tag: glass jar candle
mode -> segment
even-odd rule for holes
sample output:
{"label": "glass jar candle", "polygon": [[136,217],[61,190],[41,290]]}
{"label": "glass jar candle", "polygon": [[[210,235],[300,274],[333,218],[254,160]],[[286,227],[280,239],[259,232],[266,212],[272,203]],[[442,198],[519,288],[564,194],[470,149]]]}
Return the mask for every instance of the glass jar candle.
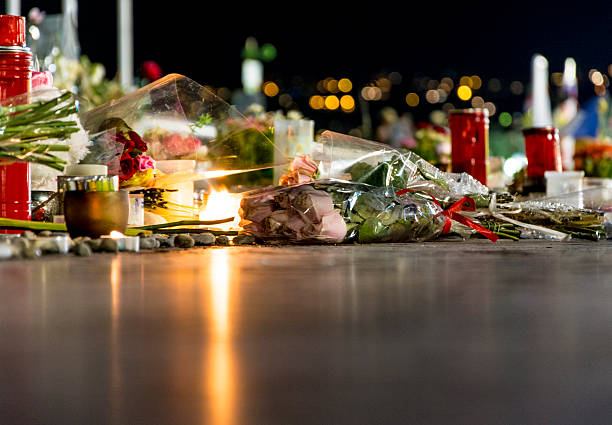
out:
{"label": "glass jar candle", "polygon": [[460,173],[465,172],[471,175],[485,185],[487,184],[488,161],[489,145],[489,121],[487,109],[464,109],[450,111],[448,117],[451,136],[451,162],[452,172]]}

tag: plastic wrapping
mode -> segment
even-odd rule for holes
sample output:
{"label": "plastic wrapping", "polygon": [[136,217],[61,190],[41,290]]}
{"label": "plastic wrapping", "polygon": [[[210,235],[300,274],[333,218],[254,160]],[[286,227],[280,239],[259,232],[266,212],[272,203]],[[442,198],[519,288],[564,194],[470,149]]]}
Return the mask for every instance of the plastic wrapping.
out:
{"label": "plastic wrapping", "polygon": [[[174,184],[178,181],[196,181],[251,171],[266,170],[265,174],[250,174],[252,187],[271,183],[275,147],[271,139],[251,120],[205,87],[182,75],[171,74],[123,97],[81,114],[81,122],[100,145],[94,148],[87,161],[97,163],[115,162],[111,169],[117,169],[116,162],[120,162],[121,175],[124,182],[131,179],[125,186],[158,187]],[[170,182],[166,182],[167,174],[160,171],[154,164],[160,161],[184,161],[195,161],[194,169],[174,173]],[[118,161],[116,156],[109,160],[107,156],[114,146],[109,137],[119,141],[125,147]],[[153,168],[154,174],[142,175],[138,173]],[[135,174],[140,177],[136,182],[132,178]]]}
{"label": "plastic wrapping", "polygon": [[393,189],[337,180],[320,180],[312,183],[293,186],[281,186],[262,189],[244,194],[241,203],[240,215],[242,219],[240,224],[246,231],[263,240],[288,243],[320,242],[327,243],[354,242],[364,243],[383,242],[409,242],[433,239],[442,233],[446,219],[441,213],[441,207],[421,194],[411,192],[400,196],[395,195]]}
{"label": "plastic wrapping", "polygon": [[321,133],[315,149],[314,159],[319,161],[320,177],[341,179],[368,184],[380,187],[392,187],[398,189],[408,188],[426,191],[444,203],[453,202],[467,196],[473,197],[479,206],[487,206],[489,201],[489,189],[467,173],[453,173],[443,172],[411,151],[395,149],[387,145],[355,137],[328,131]]}

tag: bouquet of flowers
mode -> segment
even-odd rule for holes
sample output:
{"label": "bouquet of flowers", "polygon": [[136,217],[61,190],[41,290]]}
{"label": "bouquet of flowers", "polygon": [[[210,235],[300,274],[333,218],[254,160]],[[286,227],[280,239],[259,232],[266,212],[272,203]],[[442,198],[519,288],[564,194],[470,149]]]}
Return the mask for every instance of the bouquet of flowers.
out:
{"label": "bouquet of flowers", "polygon": [[[126,147],[121,152],[121,174],[124,178],[124,186],[131,185],[145,187],[162,187],[178,183],[208,179],[272,168],[274,144],[257,123],[242,114],[206,88],[186,77],[172,73],[119,99],[85,112],[80,117],[84,127],[93,135],[110,134]],[[176,161],[183,161],[191,167],[180,167],[180,172],[151,173],[152,168],[164,170],[163,163],[176,165]],[[255,134],[259,143],[251,143]],[[137,181],[133,180],[134,175],[138,177]],[[179,169],[175,166],[166,168]]]}
{"label": "bouquet of flowers", "polygon": [[410,138],[404,146],[410,150],[432,164],[441,167],[446,168],[450,165],[451,153],[451,144],[450,133],[448,128],[429,123],[421,122],[416,125],[417,129],[412,140]]}
{"label": "bouquet of flowers", "polygon": [[574,165],[577,170],[583,170],[586,177],[612,178],[612,143],[605,140],[580,140],[576,142],[574,157]]}
{"label": "bouquet of flowers", "polygon": [[35,96],[26,94],[6,99],[0,107],[0,161],[4,163],[16,161],[24,161],[53,169],[61,172],[69,160],[53,153],[56,152],[68,152],[72,148],[65,141],[81,130],[76,114],[77,108],[74,95],[70,92],[62,93],[56,90],[39,91]]}

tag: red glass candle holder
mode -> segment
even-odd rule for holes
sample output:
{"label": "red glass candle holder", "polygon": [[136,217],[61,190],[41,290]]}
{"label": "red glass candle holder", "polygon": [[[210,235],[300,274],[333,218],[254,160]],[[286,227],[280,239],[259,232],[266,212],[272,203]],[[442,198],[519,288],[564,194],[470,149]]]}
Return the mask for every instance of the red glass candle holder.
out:
{"label": "red glass candle holder", "polygon": [[[31,89],[32,61],[32,53],[25,45],[25,18],[20,16],[0,15],[0,104],[8,104],[7,98],[29,93]],[[31,220],[31,194],[30,167],[29,163],[17,163],[5,165],[0,165],[0,216],[9,218],[25,220]],[[27,96],[25,96],[22,102],[27,102]],[[9,231],[0,231],[2,233],[9,233]]]}
{"label": "red glass candle holder", "polygon": [[540,128],[534,128],[524,129],[522,132],[524,136],[527,161],[527,177],[535,179],[543,179],[545,175],[545,171],[562,171],[562,161],[558,128],[552,127],[542,127]]}
{"label": "red glass candle holder", "polygon": [[488,111],[485,109],[466,109],[462,110],[454,110],[449,112],[449,124],[451,135],[451,166],[453,172],[465,172],[471,175],[485,185],[487,184],[489,142],[488,138],[489,126]]}

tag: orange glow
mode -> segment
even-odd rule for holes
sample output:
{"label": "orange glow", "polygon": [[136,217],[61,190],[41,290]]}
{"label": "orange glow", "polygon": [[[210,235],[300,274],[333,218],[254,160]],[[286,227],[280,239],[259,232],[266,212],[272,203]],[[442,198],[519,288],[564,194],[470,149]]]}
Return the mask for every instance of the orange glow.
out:
{"label": "orange glow", "polygon": [[199,213],[199,219],[202,221],[216,220],[231,217],[235,219],[231,222],[214,225],[214,227],[223,230],[236,230],[240,229],[239,223],[240,219],[238,212],[240,207],[241,195],[236,193],[230,193],[224,186],[218,190],[212,188],[206,198],[206,203]]}
{"label": "orange glow", "polygon": [[348,92],[352,90],[352,82],[347,78],[343,78],[338,81],[338,87],[340,91],[344,92]]}
{"label": "orange glow", "polygon": [[277,84],[276,83],[269,81],[271,82],[266,82],[263,87],[264,94],[269,97],[272,97],[276,96],[279,92],[279,88]]}
{"label": "orange glow", "polygon": [[119,239],[125,237],[125,235],[118,231],[114,230],[110,232],[110,238],[115,239]]}
{"label": "orange glow", "polygon": [[343,110],[353,110],[355,106],[355,102],[353,97],[349,95],[343,95],[340,100],[340,104]]}
{"label": "orange glow", "polygon": [[211,287],[210,300],[210,330],[212,337],[212,341],[206,373],[208,392],[211,398],[210,409],[211,423],[220,424],[229,424],[234,423],[236,419],[233,414],[235,410],[235,391],[234,384],[235,378],[234,363],[231,342],[231,324],[230,317],[232,269],[230,267],[230,258],[227,250],[215,250],[211,252],[210,276]]}
{"label": "orange glow", "polygon": [[340,106],[340,102],[337,96],[333,95],[325,97],[325,106],[327,109],[334,110],[336,109]]}
{"label": "orange glow", "polygon": [[324,100],[322,96],[318,95],[312,95],[309,101],[309,105],[310,105],[312,109],[318,110],[324,108]]}

